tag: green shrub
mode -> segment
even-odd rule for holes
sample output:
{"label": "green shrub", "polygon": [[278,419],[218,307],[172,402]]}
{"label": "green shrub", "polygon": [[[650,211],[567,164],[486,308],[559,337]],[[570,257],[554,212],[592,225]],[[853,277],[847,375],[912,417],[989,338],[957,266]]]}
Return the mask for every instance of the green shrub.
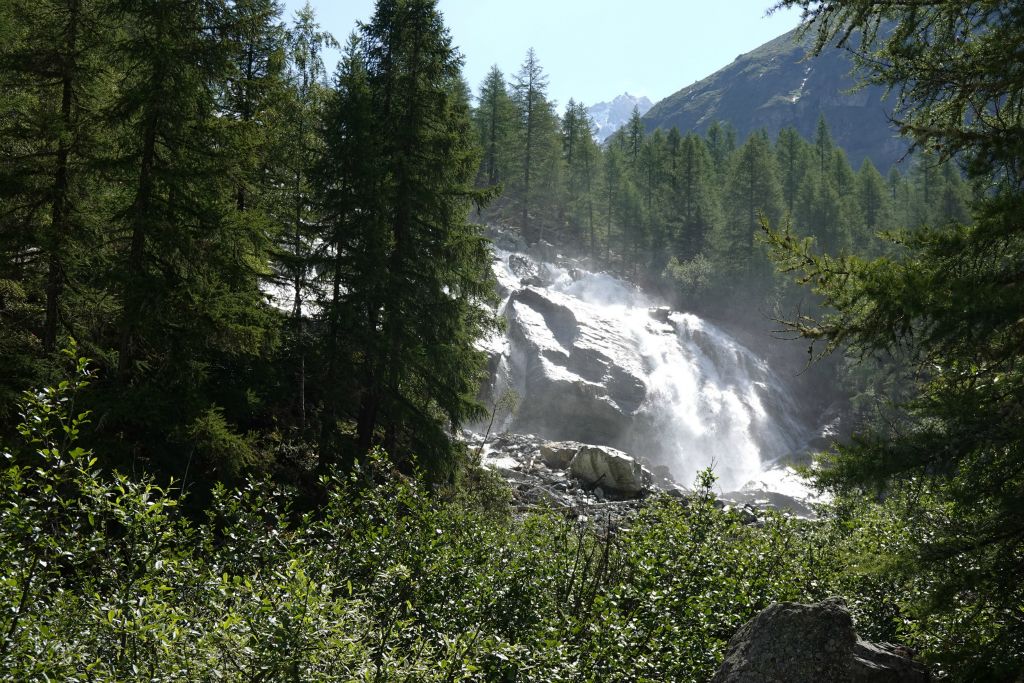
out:
{"label": "green shrub", "polygon": [[847,598],[865,636],[905,640],[935,654],[952,639],[984,635],[926,615],[908,616],[908,598],[928,590],[927,578],[905,576],[870,557],[897,557],[912,530],[900,529],[884,505],[844,500],[824,522],[805,522],[769,512],[754,526],[716,505],[711,472],[701,473],[695,495],[685,500],[656,496],[627,520],[587,519],[561,510],[542,511],[518,518],[509,513],[507,490],[492,474],[468,471],[457,488],[440,490],[395,471],[383,452],[371,453],[361,471],[328,473],[320,483],[325,495],[316,511],[298,513],[299,494],[267,480],[249,479],[237,488],[214,487],[205,522],[188,522],[179,512],[174,491],[99,470],[91,453],[78,444],[89,413],[76,411],[74,395],[91,379],[87,362],[75,359],[72,376],[57,386],[23,397],[20,447],[3,451],[9,463],[0,474],[0,661],[3,678],[16,680],[163,681],[702,681],[714,674],[731,634],[758,611],[779,600],[817,600],[836,593]]}

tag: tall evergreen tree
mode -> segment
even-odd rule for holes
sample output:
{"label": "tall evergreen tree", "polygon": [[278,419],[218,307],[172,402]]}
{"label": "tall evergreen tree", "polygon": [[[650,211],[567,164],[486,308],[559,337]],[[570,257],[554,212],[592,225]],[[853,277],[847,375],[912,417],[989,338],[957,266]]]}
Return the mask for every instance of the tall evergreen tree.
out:
{"label": "tall evergreen tree", "polygon": [[[338,421],[359,411],[367,397],[359,395],[376,385],[380,362],[377,358],[386,273],[379,265],[386,262],[389,238],[385,207],[379,204],[380,146],[364,51],[355,32],[345,45],[332,97],[328,101],[324,117],[324,147],[312,176],[317,193],[322,244],[318,266],[321,316],[326,317],[324,351],[327,359],[324,414],[320,440],[320,459],[323,466],[342,455],[346,465],[358,454],[352,447],[344,451]],[[363,454],[372,440],[373,425],[364,427]]]}
{"label": "tall evergreen tree", "polygon": [[21,326],[26,334],[39,337],[43,352],[53,353],[60,332],[73,328],[72,311],[63,301],[67,286],[83,256],[89,234],[96,226],[95,205],[90,206],[90,180],[96,172],[102,125],[95,114],[102,104],[106,43],[112,41],[113,27],[102,11],[103,5],[92,0],[46,0],[34,3],[16,0],[6,9],[13,30],[0,45],[0,77],[4,84],[4,114],[0,121],[0,206],[0,280],[7,278],[27,284],[29,297],[43,299],[41,319],[8,319],[5,324]]}
{"label": "tall evergreen tree", "polygon": [[622,235],[622,230],[619,226],[624,222],[624,218],[621,214],[621,198],[625,184],[624,177],[624,162],[617,146],[611,145],[604,152],[604,180],[603,195],[606,224],[605,225],[605,255],[604,260],[606,265],[611,266],[611,254],[613,235],[618,232]]}
{"label": "tall evergreen tree", "polygon": [[[120,50],[126,76],[109,113],[111,121],[124,122],[115,170],[124,189],[124,203],[112,222],[120,230],[114,291],[121,305],[113,341],[117,370],[108,378],[104,424],[132,444],[145,443],[145,451],[163,451],[158,466],[181,472],[188,464],[188,442],[196,449],[196,464],[227,476],[247,457],[243,443],[224,449],[227,426],[212,398],[213,394],[242,389],[216,381],[215,372],[228,358],[260,355],[270,328],[257,281],[267,259],[263,234],[248,223],[234,219],[238,190],[230,172],[234,165],[232,139],[218,113],[218,96],[230,71],[229,48],[214,29],[228,21],[221,6],[190,0],[132,0],[115,7],[126,36]],[[172,434],[170,442],[150,434]]]}
{"label": "tall evergreen tree", "polygon": [[841,490],[884,489],[892,501],[909,500],[896,509],[913,542],[888,563],[909,593],[903,605],[917,611],[944,669],[962,680],[1011,680],[1020,675],[1024,626],[1019,614],[1024,595],[1019,577],[1024,571],[1024,513],[1019,503],[1024,490],[1024,376],[1021,367],[1024,251],[1024,74],[1016,67],[1024,37],[1024,14],[1015,2],[900,3],[859,0],[785,0],[779,5],[802,7],[805,30],[816,33],[815,54],[834,44],[852,49],[868,81],[893,88],[897,94],[895,118],[917,147],[935,151],[940,160],[955,156],[987,191],[972,207],[973,226],[941,221],[900,235],[900,259],[819,256],[785,233],[768,235],[784,267],[800,270],[804,281],[813,283],[833,312],[816,321],[793,321],[794,329],[832,349],[848,346],[861,356],[893,354],[907,363],[909,400],[833,454],[820,479]]}
{"label": "tall evergreen tree", "polygon": [[726,218],[719,224],[714,246],[724,274],[742,278],[747,282],[761,282],[767,277],[766,268],[767,262],[755,239],[762,216],[773,222],[781,217],[782,207],[781,190],[778,183],[774,158],[767,136],[763,131],[753,134],[733,155],[726,193]]}
{"label": "tall evergreen tree", "polygon": [[363,321],[376,325],[358,334],[374,343],[359,350],[364,368],[357,427],[360,448],[366,448],[379,439],[396,460],[416,453],[436,476],[442,477],[452,470],[450,429],[482,413],[475,397],[483,366],[483,354],[472,345],[492,325],[493,315],[486,306],[494,297],[488,247],[478,228],[466,222],[470,197],[481,197],[472,187],[479,160],[459,58],[433,0],[380,0],[371,21],[361,28],[368,89],[374,115],[378,154],[372,180],[384,254],[371,247],[351,256],[360,261],[359,273],[374,273],[370,281],[351,280],[351,291],[361,291],[374,308]]}
{"label": "tall evergreen tree", "polygon": [[705,249],[707,240],[715,225],[718,212],[713,163],[706,146],[698,136],[690,132],[681,142],[678,160],[674,164],[676,171],[671,183],[674,189],[673,204],[676,225],[675,254],[680,261],[687,261],[694,258]]}
{"label": "tall evergreen tree", "polygon": [[517,192],[520,205],[520,219],[522,232],[528,241],[536,241],[542,237],[542,224],[533,225],[531,213],[541,202],[537,200],[544,187],[542,176],[550,170],[553,135],[558,134],[553,110],[546,96],[548,82],[534,51],[531,47],[513,83],[513,99],[518,113],[519,135],[519,172]]}
{"label": "tall evergreen tree", "polygon": [[814,156],[818,173],[823,178],[827,177],[832,163],[833,152],[835,148],[828,125],[823,114],[819,114],[815,135],[813,142],[814,148]]}
{"label": "tall evergreen tree", "polygon": [[506,180],[506,175],[512,171],[510,155],[516,113],[501,70],[494,64],[480,87],[477,107],[473,112],[483,154],[478,184],[482,186],[495,186]]}
{"label": "tall evergreen tree", "polygon": [[562,120],[562,139],[563,159],[566,170],[566,181],[565,202],[568,212],[569,231],[572,239],[578,243],[582,238],[585,227],[590,239],[590,248],[593,253],[595,240],[594,229],[593,178],[595,162],[599,152],[593,139],[593,124],[585,106],[570,99]]}
{"label": "tall evergreen tree", "polygon": [[289,295],[289,301],[278,303],[290,307],[290,319],[285,356],[290,361],[295,390],[291,392],[294,418],[300,428],[307,424],[307,333],[305,321],[309,314],[307,303],[317,297],[312,278],[317,265],[316,246],[320,235],[311,179],[312,168],[321,150],[322,143],[320,131],[328,88],[322,54],[325,49],[337,45],[332,36],[320,29],[309,3],[295,14],[294,24],[285,32],[285,51],[284,94],[276,123],[277,160],[273,181],[276,189],[273,202],[276,270],[272,279],[275,285]]}
{"label": "tall evergreen tree", "polygon": [[715,168],[720,180],[724,179],[729,169],[729,161],[736,145],[735,130],[729,122],[713,121],[706,131],[705,140]]}
{"label": "tall evergreen tree", "polygon": [[225,75],[225,91],[221,98],[220,115],[233,123],[234,138],[232,142],[237,168],[234,173],[237,179],[236,208],[240,214],[252,208],[255,201],[249,197],[254,191],[263,192],[267,189],[260,186],[270,161],[267,156],[273,146],[272,136],[276,128],[273,114],[280,104],[283,93],[284,29],[280,21],[282,10],[277,0],[236,0],[227,6],[225,14],[226,34],[221,40],[228,48],[228,71]]}
{"label": "tall evergreen tree", "polygon": [[776,153],[785,206],[790,215],[794,214],[797,197],[803,184],[809,161],[809,154],[806,143],[792,126],[780,130],[776,143]]}
{"label": "tall evergreen tree", "polygon": [[890,201],[885,180],[869,159],[865,159],[857,176],[857,199],[859,207],[859,211],[863,224],[863,229],[860,234],[862,238],[856,246],[859,253],[869,253],[868,243],[878,232],[889,228],[891,217]]}
{"label": "tall evergreen tree", "polygon": [[638,107],[634,106],[628,122],[624,127],[623,136],[623,143],[625,146],[627,159],[631,166],[635,168],[639,162],[639,158],[642,150],[645,137],[645,133],[644,126],[639,113]]}

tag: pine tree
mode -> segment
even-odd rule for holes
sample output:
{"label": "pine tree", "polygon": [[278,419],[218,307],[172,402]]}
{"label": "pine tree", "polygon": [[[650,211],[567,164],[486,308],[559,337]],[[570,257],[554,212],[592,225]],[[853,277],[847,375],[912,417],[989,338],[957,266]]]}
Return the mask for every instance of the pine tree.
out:
{"label": "pine tree", "polygon": [[774,155],[766,135],[762,131],[751,135],[743,146],[733,154],[724,203],[726,215],[714,237],[715,249],[724,274],[730,274],[749,283],[760,283],[767,277],[767,261],[755,239],[762,217],[774,223],[780,218],[782,211],[781,191],[776,175]]}
{"label": "pine tree", "polygon": [[642,150],[645,137],[645,132],[638,108],[634,106],[629,119],[624,128],[623,135],[623,141],[626,151],[626,157],[631,166],[635,169],[639,162],[639,158]]}
{"label": "pine tree", "polygon": [[550,175],[553,160],[551,155],[557,144],[557,126],[553,110],[546,97],[547,79],[532,48],[530,48],[513,84],[513,101],[518,112],[519,160],[520,170],[516,188],[520,206],[520,221],[524,237],[531,243],[543,238],[543,223],[533,224],[531,212],[543,203],[540,197],[546,188],[550,190],[553,186],[543,176]]}
{"label": "pine tree", "polygon": [[643,221],[646,235],[646,243],[638,243],[638,249],[645,251],[642,259],[645,269],[657,273],[662,271],[669,257],[667,252],[668,240],[662,197],[665,183],[664,161],[665,135],[659,130],[655,130],[651,135],[644,138],[637,165],[637,182],[641,196]]}
{"label": "pine tree", "polygon": [[353,278],[350,287],[372,305],[369,319],[378,325],[356,334],[374,345],[355,350],[364,366],[357,429],[361,449],[380,439],[390,454],[400,461],[415,453],[436,477],[445,477],[453,468],[449,430],[483,413],[475,398],[483,367],[483,354],[472,346],[494,320],[487,306],[494,298],[488,247],[478,228],[466,222],[470,197],[478,196],[472,187],[479,161],[459,59],[433,0],[380,0],[371,21],[361,28],[367,86],[374,115],[378,154],[372,180],[383,254],[371,247],[352,255],[362,273],[374,272],[369,283]]}
{"label": "pine tree", "polygon": [[727,122],[712,121],[705,134],[705,140],[714,165],[715,170],[721,180],[725,178],[729,167],[729,161],[735,148],[735,131],[731,124]]}
{"label": "pine tree", "polygon": [[379,265],[386,262],[389,240],[385,206],[378,204],[381,151],[364,50],[357,33],[348,38],[339,66],[335,88],[324,112],[324,148],[314,168],[312,179],[316,192],[322,244],[318,266],[321,317],[326,318],[322,347],[327,360],[324,416],[320,439],[320,458],[322,466],[341,456],[348,467],[356,455],[363,455],[371,443],[373,426],[364,426],[362,453],[343,449],[338,422],[346,412],[368,411],[370,407],[361,398],[351,399],[376,384],[380,361],[374,356],[378,349],[386,271]]}
{"label": "pine tree", "polygon": [[125,199],[113,219],[119,248],[113,256],[111,293],[121,302],[115,333],[102,340],[115,348],[116,367],[103,386],[108,434],[118,433],[120,445],[161,457],[156,468],[181,472],[187,465],[191,443],[198,468],[219,476],[232,476],[247,456],[247,449],[213,447],[234,438],[214,398],[245,390],[215,377],[229,359],[261,355],[272,329],[258,284],[267,260],[265,234],[237,218],[237,185],[230,171],[235,163],[230,130],[218,114],[218,97],[231,70],[229,46],[213,30],[228,22],[220,7],[197,1],[167,0],[136,0],[116,8],[126,36],[119,50],[126,76],[108,114],[110,121],[122,122],[120,153],[113,163]]}
{"label": "pine tree", "polygon": [[516,113],[501,70],[494,64],[481,85],[477,108],[473,112],[483,155],[478,186],[495,186],[506,180],[506,174],[511,172],[512,161],[510,157],[513,131]]}
{"label": "pine tree", "polygon": [[577,244],[581,241],[585,226],[589,236],[591,253],[595,248],[593,190],[593,178],[595,162],[599,152],[593,139],[593,125],[585,106],[570,99],[562,120],[562,157],[566,170],[565,204],[568,210],[569,231],[572,238]]}
{"label": "pine tree", "polygon": [[295,14],[294,24],[286,31],[284,43],[285,54],[284,91],[276,122],[276,163],[272,177],[275,188],[273,199],[274,238],[276,243],[274,285],[289,294],[290,317],[285,356],[293,366],[290,371],[294,378],[293,413],[299,428],[305,428],[307,420],[307,361],[309,341],[305,321],[309,314],[307,302],[317,298],[313,280],[317,259],[318,221],[311,182],[312,168],[322,148],[320,131],[328,88],[322,54],[325,49],[337,45],[332,36],[320,29],[309,3]]}
{"label": "pine tree", "polygon": [[857,252],[866,254],[870,252],[869,245],[876,234],[889,228],[890,220],[890,201],[886,186],[886,182],[869,159],[865,159],[857,176],[857,198],[863,229],[860,234],[862,238],[856,242]]}
{"label": "pine tree", "polygon": [[682,142],[677,184],[676,205],[679,217],[679,228],[677,236],[677,257],[683,261],[692,259],[704,250],[708,239],[715,227],[719,211],[714,176],[713,163],[705,145],[695,134],[691,133]]}
{"label": "pine tree", "polygon": [[776,143],[776,154],[786,210],[792,216],[795,211],[796,201],[800,190],[803,186],[809,160],[809,154],[806,143],[792,126],[780,130]]}
{"label": "pine tree", "polygon": [[275,120],[273,114],[283,95],[284,30],[280,22],[282,10],[277,0],[236,0],[228,6],[225,15],[227,33],[222,40],[230,51],[225,91],[221,99],[220,115],[233,123],[235,159],[237,168],[233,175],[237,176],[236,210],[244,214],[255,202],[248,196],[255,191],[262,192],[267,188],[258,188],[270,161],[266,158],[272,146]]}
{"label": "pine tree", "polygon": [[818,173],[821,178],[827,177],[832,163],[833,154],[835,147],[830,134],[829,128],[823,114],[819,114],[815,135],[813,142],[814,148],[814,156]]}
{"label": "pine tree", "polygon": [[[973,226],[940,220],[899,234],[899,259],[820,256],[786,233],[768,233],[779,261],[814,285],[831,311],[819,320],[793,321],[793,329],[834,349],[845,348],[860,356],[895,356],[906,364],[905,400],[831,456],[819,479],[841,491],[881,490],[889,494],[889,517],[909,531],[909,542],[886,562],[905,591],[905,606],[916,613],[932,658],[958,680],[1011,680],[1019,675],[1024,628],[1020,615],[1024,566],[1024,513],[1019,503],[1024,489],[1024,376],[1021,366],[1024,252],[1024,76],[1016,67],[1024,37],[1024,16],[1012,2],[899,3],[858,0],[784,0],[780,5],[802,7],[805,30],[816,33],[815,54],[834,44],[852,49],[868,81],[892,88],[898,96],[894,117],[919,150],[931,151],[941,162],[954,156],[986,190],[972,205]],[[931,176],[918,181],[922,196],[935,191]]]}
{"label": "pine tree", "polygon": [[618,227],[623,221],[621,214],[621,197],[624,183],[623,172],[624,163],[621,157],[621,153],[616,145],[611,145],[604,151],[604,183],[603,194],[606,224],[605,225],[605,255],[604,259],[606,266],[611,266],[611,251],[614,233],[619,231],[622,236],[622,230]]}
{"label": "pine tree", "polygon": [[28,285],[30,298],[43,298],[41,321],[11,318],[5,324],[19,325],[29,336],[38,336],[44,353],[54,352],[60,332],[74,328],[74,307],[64,306],[64,295],[96,226],[96,215],[88,185],[96,173],[103,127],[95,115],[102,102],[106,42],[112,41],[113,27],[102,11],[103,5],[92,0],[47,0],[27,3],[19,0],[8,6],[9,17],[0,17],[14,29],[0,50],[0,77],[4,84],[4,115],[0,120],[0,244],[0,280],[10,278]]}

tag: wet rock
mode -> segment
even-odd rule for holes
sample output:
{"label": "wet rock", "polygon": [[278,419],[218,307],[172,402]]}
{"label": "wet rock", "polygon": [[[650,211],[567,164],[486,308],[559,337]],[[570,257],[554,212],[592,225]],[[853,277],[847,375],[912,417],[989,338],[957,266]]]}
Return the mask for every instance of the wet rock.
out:
{"label": "wet rock", "polygon": [[653,485],[659,489],[668,491],[676,488],[676,484],[669,468],[664,465],[652,465],[651,469],[653,477]]}
{"label": "wet rock", "polygon": [[639,462],[625,453],[616,449],[602,446],[583,445],[569,465],[569,471],[587,487],[601,487],[603,491],[611,492],[620,496],[634,497],[651,484],[652,478],[650,472],[641,466]]}
{"label": "wet rock", "polygon": [[515,275],[521,279],[539,276],[539,270],[536,262],[525,256],[520,254],[512,254],[508,256],[508,262],[509,268]]}
{"label": "wet rock", "polygon": [[653,319],[663,323],[669,323],[669,317],[672,311],[669,307],[661,306],[657,307],[652,307],[648,309],[648,315]]}
{"label": "wet rock", "polygon": [[558,470],[563,470],[567,468],[572,460],[579,451],[583,444],[573,441],[561,441],[559,442],[547,442],[540,446],[540,455],[542,460],[547,467]]}
{"label": "wet rock", "polygon": [[920,664],[907,657],[905,648],[886,644],[875,644],[861,640],[855,632],[851,615],[840,599],[830,599],[817,604],[780,603],[770,606],[740,628],[730,641],[721,667],[713,679],[713,683],[820,683],[826,681],[833,683],[924,683],[930,680],[927,670]]}
{"label": "wet rock", "polygon": [[610,322],[589,318],[582,325],[574,313],[571,297],[527,288],[513,293],[505,310],[511,347],[509,355],[512,379],[523,399],[513,426],[523,425],[550,438],[594,441],[611,444],[630,430],[646,396],[642,362],[635,350],[629,348]]}

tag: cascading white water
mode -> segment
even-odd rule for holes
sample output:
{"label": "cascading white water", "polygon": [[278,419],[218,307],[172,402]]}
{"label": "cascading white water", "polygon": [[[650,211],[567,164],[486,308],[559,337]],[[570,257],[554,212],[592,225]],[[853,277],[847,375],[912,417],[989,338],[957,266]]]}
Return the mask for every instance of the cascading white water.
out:
{"label": "cascading white water", "polygon": [[609,275],[536,262],[520,254],[496,251],[495,271],[506,298],[502,307],[511,324],[496,382],[517,389],[525,406],[509,425],[517,431],[533,432],[548,438],[572,438],[620,447],[653,463],[667,465],[676,481],[689,485],[699,470],[712,465],[724,490],[735,490],[760,477],[780,458],[798,451],[809,436],[782,381],[762,361],[723,331],[692,314],[652,308],[659,304],[634,286]]}

